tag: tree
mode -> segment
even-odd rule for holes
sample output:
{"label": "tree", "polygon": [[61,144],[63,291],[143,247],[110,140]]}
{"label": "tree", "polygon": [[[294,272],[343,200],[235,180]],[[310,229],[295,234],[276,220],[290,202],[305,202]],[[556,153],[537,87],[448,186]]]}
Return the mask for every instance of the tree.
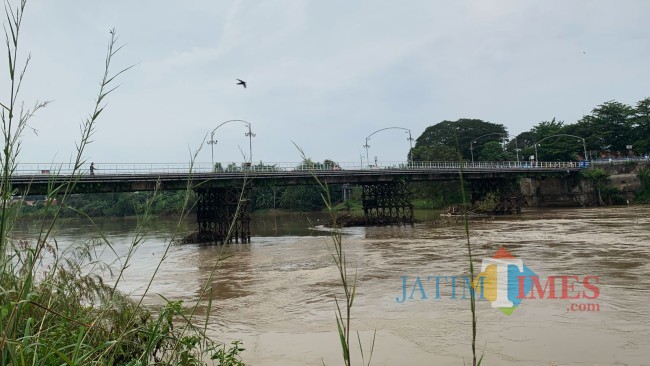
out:
{"label": "tree", "polygon": [[602,198],[602,190],[606,187],[607,183],[607,177],[610,175],[604,169],[600,168],[594,168],[592,169],[582,170],[580,173],[583,178],[587,180],[592,181],[597,192],[598,204],[600,205],[604,205],[604,202]]}
{"label": "tree", "polygon": [[[417,161],[432,160],[448,160],[449,157],[455,156],[452,152],[459,152],[462,159],[470,160],[472,153],[470,147],[472,141],[480,137],[476,144],[484,144],[490,141],[501,141],[502,137],[507,136],[507,131],[503,125],[488,122],[478,119],[460,119],[456,121],[450,121],[446,120],[429,127],[416,139],[416,144],[411,154],[413,159]],[[439,159],[438,156],[446,158],[444,159]],[[432,156],[437,159],[431,159]]]}
{"label": "tree", "polygon": [[507,150],[513,152],[516,158],[518,154],[520,160],[528,160],[529,157],[534,155],[534,149],[533,145],[536,141],[535,136],[532,131],[528,131],[519,134],[515,138],[510,140],[507,145]]}
{"label": "tree", "polygon": [[447,146],[439,143],[435,143],[427,146],[425,145],[416,145],[413,149],[411,153],[414,161],[457,161],[462,159],[462,157],[457,149],[453,147]]}
{"label": "tree", "polygon": [[554,118],[550,121],[544,121],[540,122],[530,130],[532,134],[536,139],[537,142],[543,138],[562,133],[562,130],[564,126],[564,121],[556,121],[556,118]]}
{"label": "tree", "polygon": [[325,159],[323,163],[324,168],[330,170],[341,170],[341,168],[338,163],[334,161],[329,159]]}
{"label": "tree", "polygon": [[650,97],[642,100],[637,103],[634,114],[632,132],[633,139],[632,143],[635,151],[642,154],[647,154],[650,150]]}
{"label": "tree", "polygon": [[481,161],[512,161],[516,158],[509,152],[504,149],[501,143],[495,141],[491,141],[484,144],[482,149],[480,150],[479,159]]}
{"label": "tree", "polygon": [[590,149],[594,149],[602,152],[606,151],[612,153],[624,152],[627,145],[631,144],[633,139],[632,132],[633,118],[635,113],[635,109],[628,105],[614,101],[608,101],[598,106],[592,110],[591,114],[584,117],[572,129],[581,131],[588,143]]}
{"label": "tree", "polygon": [[308,186],[293,186],[287,187],[282,195],[280,203],[280,207],[294,211],[315,211],[323,209],[325,205],[323,198],[321,187],[317,185],[310,185]]}
{"label": "tree", "polygon": [[[520,150],[520,156],[526,159],[530,156],[534,156],[535,152],[535,144],[537,144],[538,159],[541,161],[560,161],[577,160],[579,157],[579,152],[583,151],[582,144],[576,138],[564,135],[572,133],[566,131],[566,127],[563,121],[558,121],[554,118],[549,121],[541,121],[529,131],[521,133],[515,138],[517,146]],[[515,143],[513,139],[508,145],[509,150],[514,150]]]}

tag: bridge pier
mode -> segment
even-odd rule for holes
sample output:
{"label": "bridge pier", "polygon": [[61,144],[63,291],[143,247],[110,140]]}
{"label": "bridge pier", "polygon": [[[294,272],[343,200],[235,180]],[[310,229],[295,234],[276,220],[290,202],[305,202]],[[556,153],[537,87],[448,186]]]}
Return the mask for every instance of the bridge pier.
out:
{"label": "bridge pier", "polygon": [[414,217],[413,206],[411,202],[412,193],[407,183],[401,182],[388,182],[384,183],[362,184],[362,199],[364,214],[369,225],[414,224]]}
{"label": "bridge pier", "polygon": [[250,186],[247,186],[243,191],[239,188],[198,188],[195,190],[197,194],[197,213],[198,233],[196,240],[202,243],[219,243],[221,244],[234,242],[237,243],[250,243],[251,234],[250,229],[250,223],[251,219],[249,214],[250,190]]}

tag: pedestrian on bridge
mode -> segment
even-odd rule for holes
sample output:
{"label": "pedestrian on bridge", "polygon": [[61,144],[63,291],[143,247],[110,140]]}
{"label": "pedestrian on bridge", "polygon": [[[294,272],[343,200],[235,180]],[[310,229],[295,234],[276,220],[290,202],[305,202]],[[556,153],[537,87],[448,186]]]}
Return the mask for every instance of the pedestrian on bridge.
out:
{"label": "pedestrian on bridge", "polygon": [[94,166],[94,162],[91,162],[90,169],[90,175],[95,175],[94,172],[96,168]]}

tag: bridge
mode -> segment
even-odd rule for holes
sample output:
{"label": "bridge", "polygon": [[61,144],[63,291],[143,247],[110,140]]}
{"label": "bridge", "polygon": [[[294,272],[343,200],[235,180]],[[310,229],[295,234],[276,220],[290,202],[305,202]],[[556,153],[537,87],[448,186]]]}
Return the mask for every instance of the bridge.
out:
{"label": "bridge", "polygon": [[[61,187],[71,193],[129,192],[141,191],[193,189],[198,195],[197,214],[200,241],[222,242],[231,240],[246,242],[250,241],[250,217],[248,213],[249,196],[252,185],[302,185],[317,184],[317,180],[324,184],[334,184],[359,185],[363,187],[363,208],[368,222],[378,224],[413,223],[413,210],[408,182],[460,180],[460,171],[469,183],[473,202],[506,182],[511,182],[519,176],[540,176],[552,173],[569,175],[584,168],[584,163],[572,162],[392,162],[363,167],[357,163],[311,164],[302,163],[218,164],[197,164],[156,163],[152,164],[98,164],[93,175],[79,170],[70,164],[19,164],[12,177],[12,186],[22,195],[45,195],[52,191],[52,187]],[[235,223],[232,234],[229,234],[231,222]]]}

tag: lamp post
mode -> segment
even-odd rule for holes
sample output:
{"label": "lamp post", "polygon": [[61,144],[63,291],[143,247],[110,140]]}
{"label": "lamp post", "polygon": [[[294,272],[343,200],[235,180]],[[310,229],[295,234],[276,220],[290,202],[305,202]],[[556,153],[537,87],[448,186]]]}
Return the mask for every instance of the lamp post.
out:
{"label": "lamp post", "polygon": [[370,146],[369,146],[368,142],[370,138],[370,137],[379,132],[386,130],[393,129],[397,129],[404,130],[408,135],[407,141],[409,141],[410,148],[409,153],[409,159],[412,163],[411,149],[412,151],[412,143],[413,139],[411,134],[411,130],[406,128],[400,127],[386,127],[388,128],[383,128],[376,131],[375,131],[368,136],[367,136],[365,140],[365,144],[363,146],[366,150],[366,160],[368,164],[369,162],[369,156],[368,151]]}
{"label": "lamp post", "polygon": [[505,139],[507,135],[506,133],[490,133],[478,137],[471,141],[470,144],[471,159],[472,163],[474,163],[473,148],[473,144],[478,140],[484,137],[492,135],[500,135],[504,136]]}
{"label": "lamp post", "polygon": [[220,124],[211,131],[211,138],[207,143],[211,145],[211,155],[212,171],[215,172],[214,157],[214,145],[218,142],[214,138],[215,133],[217,129],[226,124],[234,122],[240,122],[246,125],[248,130],[245,134],[249,139],[249,162],[252,163],[252,137],[256,137],[254,133],[252,133],[251,126],[250,122],[243,120],[236,119],[232,120],[228,120]]}
{"label": "lamp post", "polygon": [[368,144],[369,137],[366,137],[365,142],[366,143],[362,146],[365,148],[366,152],[366,161],[369,165],[369,159],[368,150],[370,146]]}
{"label": "lamp post", "polygon": [[586,144],[585,139],[579,136],[567,134],[557,134],[555,135],[549,136],[542,139],[534,143],[535,153],[535,161],[538,162],[538,149],[539,143],[547,139],[554,137],[559,137],[566,136],[576,138],[582,141],[583,147],[584,159],[588,161],[587,155]]}
{"label": "lamp post", "polygon": [[514,139],[515,143],[515,149],[517,162],[518,166],[520,162],[519,153],[520,149],[519,149],[517,144],[517,140],[516,138]]}
{"label": "lamp post", "polygon": [[409,141],[410,147],[408,157],[411,164],[413,163],[412,151],[413,147],[412,145],[413,139],[411,133],[411,131],[407,129],[407,132],[409,136],[407,139]]}
{"label": "lamp post", "polygon": [[214,139],[214,135],[215,131],[213,130],[211,133],[210,140],[206,142],[210,145],[211,145],[211,155],[212,169],[213,173],[215,171],[214,158],[214,145],[216,145],[218,141]]}

